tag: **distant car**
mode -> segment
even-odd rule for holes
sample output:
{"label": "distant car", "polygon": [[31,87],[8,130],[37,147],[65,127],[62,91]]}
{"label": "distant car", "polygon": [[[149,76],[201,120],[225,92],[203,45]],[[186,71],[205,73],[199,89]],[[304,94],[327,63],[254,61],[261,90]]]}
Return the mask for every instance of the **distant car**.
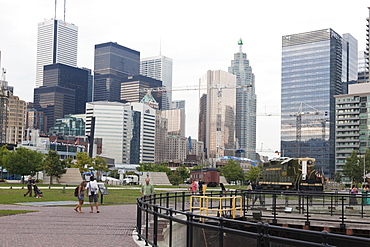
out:
{"label": "distant car", "polygon": [[108,177],[104,176],[100,179],[103,181],[111,181],[120,182],[120,180],[112,177]]}

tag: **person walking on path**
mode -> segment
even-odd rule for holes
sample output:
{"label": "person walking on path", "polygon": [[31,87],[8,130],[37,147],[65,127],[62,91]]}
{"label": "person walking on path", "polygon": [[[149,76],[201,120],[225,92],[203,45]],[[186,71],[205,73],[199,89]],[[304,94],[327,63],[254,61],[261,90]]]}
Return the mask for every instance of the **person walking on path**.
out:
{"label": "person walking on path", "polygon": [[32,196],[32,192],[34,184],[35,186],[35,181],[32,176],[29,176],[29,178],[27,184],[27,189],[28,189],[27,193],[24,194],[24,197],[28,195],[28,193],[31,198]]}
{"label": "person walking on path", "polygon": [[145,184],[142,185],[141,189],[141,193],[144,197],[145,195],[145,199],[148,198],[150,198],[153,193],[154,195],[154,187],[151,183],[150,185],[150,179],[148,178],[145,179]]}
{"label": "person walking on path", "polygon": [[90,177],[90,181],[87,185],[87,189],[89,197],[90,207],[91,208],[90,213],[93,213],[93,207],[94,209],[93,203],[95,203],[96,211],[97,213],[101,213],[100,212],[98,208],[98,185],[94,177],[92,176]]}
{"label": "person walking on path", "polygon": [[254,205],[257,200],[258,199],[259,199],[260,205],[264,205],[264,202],[261,191],[262,191],[262,184],[261,182],[257,182],[259,183],[257,184],[255,189],[256,191],[255,197],[252,205],[254,206]]}
{"label": "person walking on path", "polygon": [[[196,180],[192,180],[192,182],[190,186],[190,190],[194,196],[195,194],[196,196],[196,193],[198,189],[198,184],[194,181]],[[197,201],[195,197],[194,198],[194,202],[197,203]]]}
{"label": "person walking on path", "polygon": [[81,208],[84,203],[84,191],[87,183],[84,179],[84,181],[82,181],[80,185],[78,187],[78,204],[74,209],[76,212],[83,213],[82,208]]}
{"label": "person walking on path", "polygon": [[357,202],[356,195],[358,194],[358,190],[356,186],[357,185],[352,185],[352,187],[350,191],[349,205],[355,205],[359,204]]}

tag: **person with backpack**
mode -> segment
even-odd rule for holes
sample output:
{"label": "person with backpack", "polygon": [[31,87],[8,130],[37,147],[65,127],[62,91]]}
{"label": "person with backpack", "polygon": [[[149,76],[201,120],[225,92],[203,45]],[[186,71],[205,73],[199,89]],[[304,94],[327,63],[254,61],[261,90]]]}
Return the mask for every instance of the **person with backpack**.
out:
{"label": "person with backpack", "polygon": [[87,185],[87,189],[89,197],[90,207],[91,208],[90,213],[93,213],[93,203],[95,203],[96,208],[96,212],[99,213],[100,213],[99,209],[98,208],[98,185],[94,177],[92,176],[90,177],[90,181]]}
{"label": "person with backpack", "polygon": [[83,212],[81,208],[84,203],[84,191],[87,184],[86,180],[82,181],[80,185],[76,187],[75,192],[75,196],[78,197],[78,204],[74,209],[76,212],[83,213]]}

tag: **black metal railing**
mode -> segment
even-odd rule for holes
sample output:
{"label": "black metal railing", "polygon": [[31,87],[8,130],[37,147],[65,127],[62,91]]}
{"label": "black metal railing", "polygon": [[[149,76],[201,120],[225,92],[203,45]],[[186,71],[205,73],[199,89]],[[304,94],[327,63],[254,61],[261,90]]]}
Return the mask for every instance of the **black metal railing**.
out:
{"label": "black metal railing", "polygon": [[[228,214],[213,216],[201,215],[197,212],[191,212],[190,198],[191,194],[187,192],[162,193],[153,195],[149,197],[141,197],[137,199],[137,218],[136,229],[139,240],[145,241],[145,245],[157,246],[161,243],[166,246],[184,246],[188,247],[197,246],[240,246],[245,246],[246,240],[252,246],[264,247],[287,246],[370,246],[370,238],[345,235],[349,224],[366,226],[370,231],[370,222],[366,222],[370,214],[370,205],[363,203],[367,201],[367,195],[358,195],[358,205],[349,205],[349,194],[345,193],[292,192],[288,191],[281,192],[271,191],[256,192],[252,191],[237,190],[229,193],[214,191],[206,194],[206,196],[231,196],[235,195],[242,196],[242,214],[233,220]],[[339,225],[339,229],[343,230],[341,234],[336,234],[325,231],[313,231],[279,226],[284,221],[302,221],[308,227],[317,223]],[[231,208],[231,201],[226,201],[221,205],[211,201],[208,208]],[[259,212],[263,219],[257,220],[251,220],[254,212]],[[264,224],[258,221],[270,222]]]}

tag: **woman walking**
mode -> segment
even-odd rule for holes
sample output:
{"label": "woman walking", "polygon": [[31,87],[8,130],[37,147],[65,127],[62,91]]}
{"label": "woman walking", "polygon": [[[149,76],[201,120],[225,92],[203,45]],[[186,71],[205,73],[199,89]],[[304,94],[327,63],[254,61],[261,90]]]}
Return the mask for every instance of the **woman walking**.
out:
{"label": "woman walking", "polygon": [[357,185],[352,185],[352,187],[350,191],[349,205],[355,205],[359,204],[357,202],[356,196],[358,192],[358,190],[356,186]]}
{"label": "woman walking", "polygon": [[78,188],[78,204],[74,209],[76,212],[83,213],[82,208],[81,208],[84,203],[84,191],[87,184],[87,182],[86,181],[82,181]]}

